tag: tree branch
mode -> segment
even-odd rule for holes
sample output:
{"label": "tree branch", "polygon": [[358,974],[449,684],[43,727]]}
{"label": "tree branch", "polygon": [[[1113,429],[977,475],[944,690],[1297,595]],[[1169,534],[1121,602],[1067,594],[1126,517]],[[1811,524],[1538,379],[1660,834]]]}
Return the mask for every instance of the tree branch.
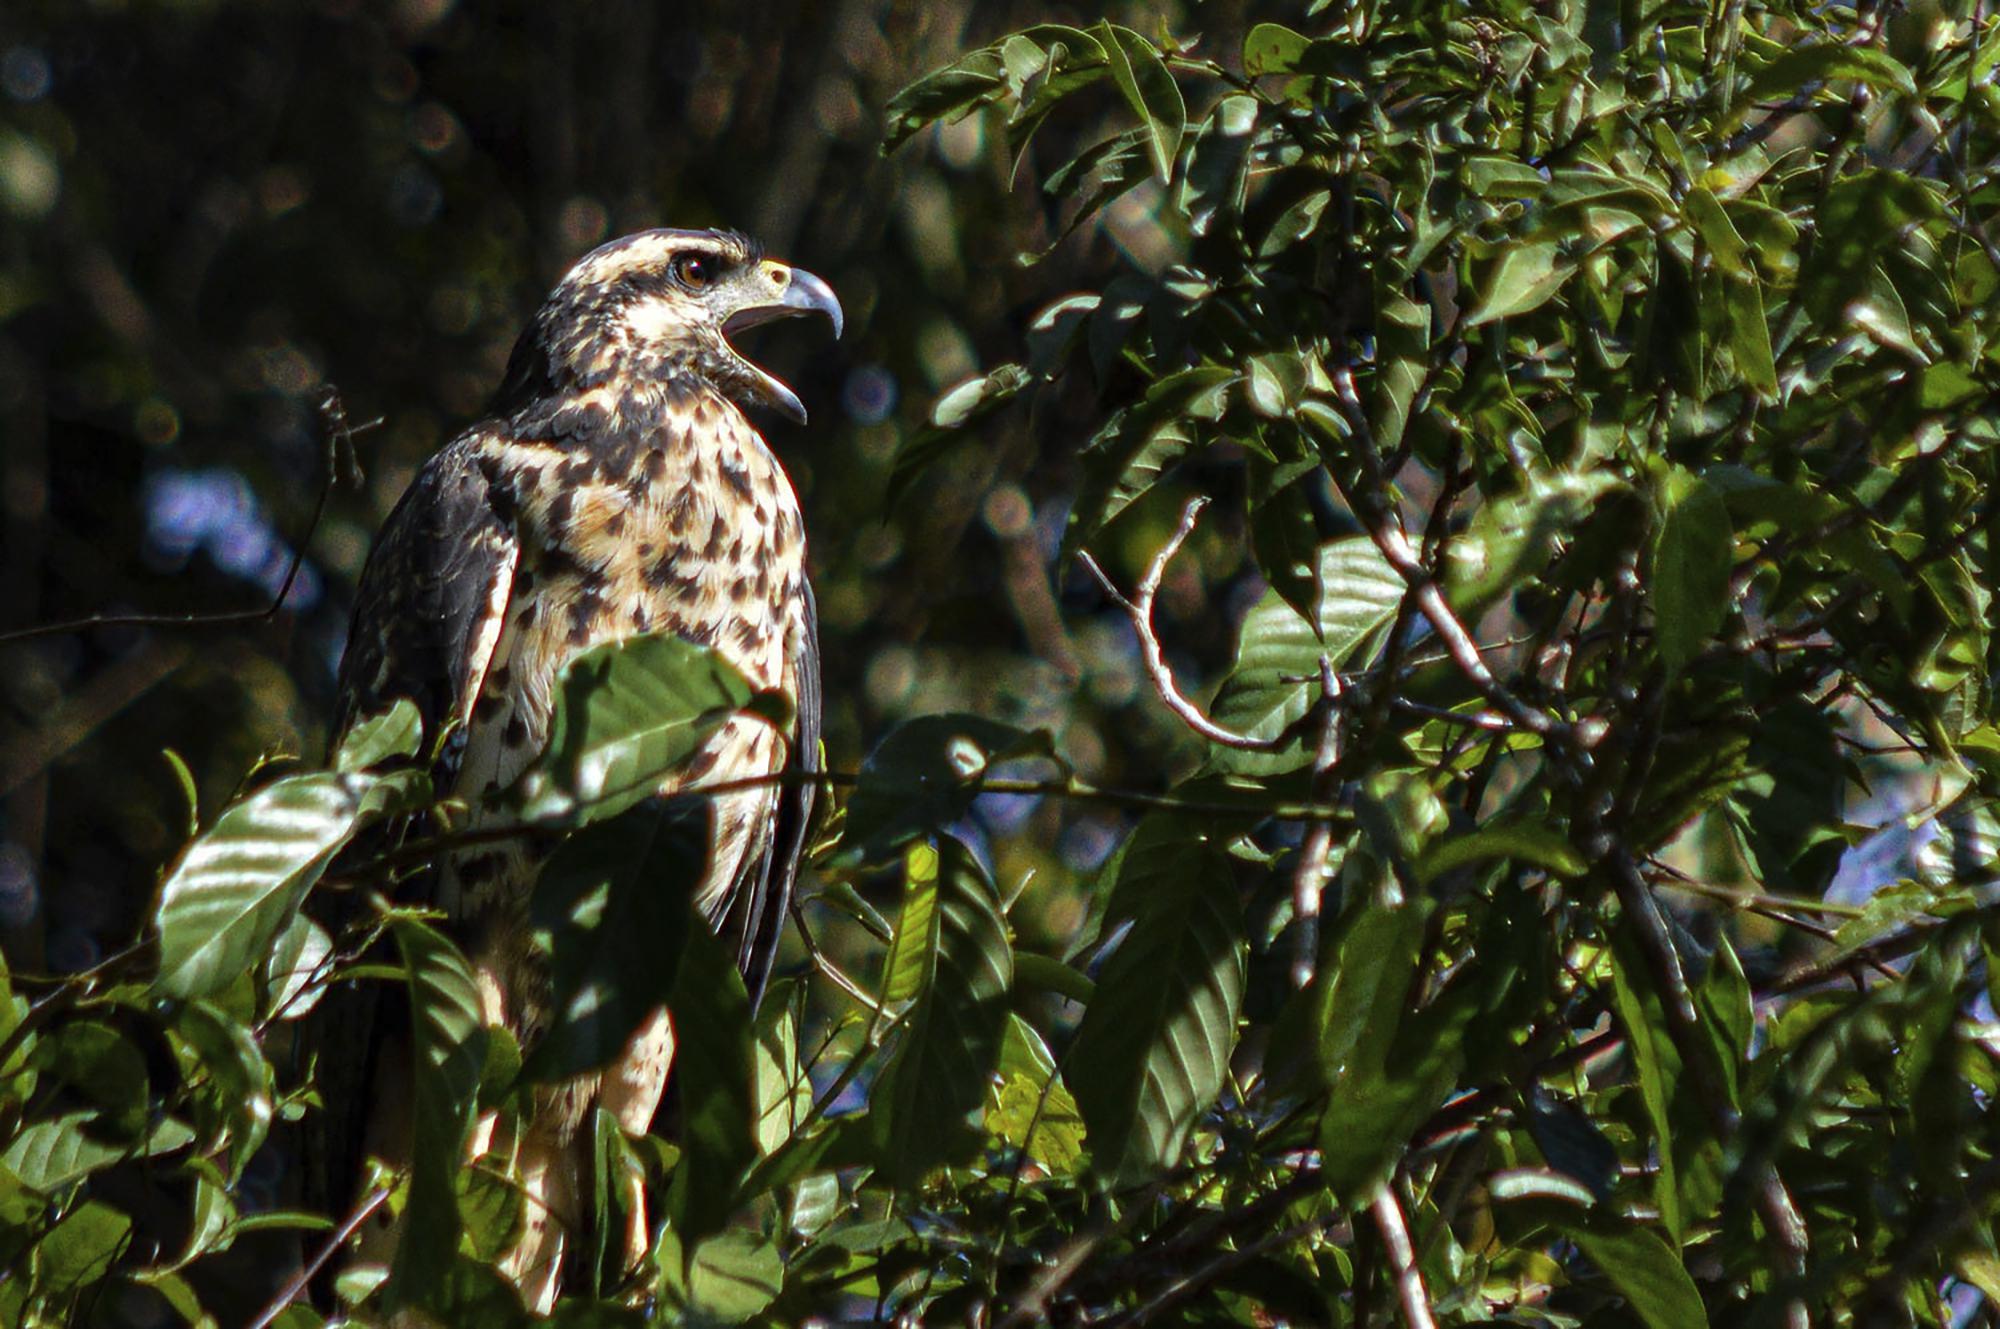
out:
{"label": "tree branch", "polygon": [[1200,495],[1187,502],[1176,531],[1158,551],[1130,598],[1121,593],[1088,551],[1080,551],[1078,557],[1111,600],[1127,614],[1139,641],[1146,672],[1162,702],[1193,731],[1212,742],[1237,750],[1264,752],[1276,751],[1290,741],[1286,735],[1264,740],[1235,732],[1210,720],[1179,688],[1151,622],[1153,605],[1169,564],[1191,534],[1209,499]]}
{"label": "tree branch", "polygon": [[1369,1208],[1386,1250],[1405,1320],[1410,1329],[1435,1329],[1435,1322],[1421,1274],[1415,1263],[1413,1246],[1404,1216],[1392,1183],[1384,1183]]}

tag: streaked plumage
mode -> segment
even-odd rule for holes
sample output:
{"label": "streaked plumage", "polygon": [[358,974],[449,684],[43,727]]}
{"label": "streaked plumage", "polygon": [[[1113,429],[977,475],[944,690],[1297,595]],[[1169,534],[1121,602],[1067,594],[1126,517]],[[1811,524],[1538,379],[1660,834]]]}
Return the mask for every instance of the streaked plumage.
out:
{"label": "streaked plumage", "polygon": [[[787,477],[741,407],[759,404],[804,422],[796,396],[735,352],[725,334],[787,313],[826,312],[839,332],[840,308],[820,279],[763,258],[751,241],[731,233],[655,230],[613,241],[584,257],[556,288],[520,341],[488,415],[431,458],[385,525],[363,575],[340,679],[339,728],[406,695],[417,701],[429,734],[462,719],[439,763],[438,789],[464,800],[479,826],[484,793],[509,784],[545,741],[554,682],[564,662],[584,648],[640,633],[671,632],[714,648],[759,687],[788,693],[798,716],[789,736],[752,717],[730,720],[661,792],[817,763],[819,690],[816,630],[799,505]],[[532,1305],[547,1309],[589,1171],[588,1141],[576,1138],[592,1104],[601,1102],[632,1132],[647,1129],[673,1057],[670,1027],[662,1011],[605,1072],[545,1088],[519,1143],[519,1173],[529,1193],[527,1232],[505,1263]],[[710,921],[731,936],[753,994],[761,989],[786,909],[813,801],[810,785],[741,790],[715,799],[710,863],[694,894]],[[545,1020],[547,976],[529,954],[526,909],[543,847],[515,841],[466,850],[441,865],[429,885],[474,966],[488,1018],[531,1044]],[[349,1000],[345,1018],[367,1032],[323,1039],[321,1083],[327,1102],[318,1164],[335,1203],[353,1186],[364,1152],[396,1153],[395,1101],[396,1032],[368,1000]],[[644,1252],[644,1220],[623,1238],[632,1257]],[[493,1143],[490,1118],[474,1137],[475,1152]]]}

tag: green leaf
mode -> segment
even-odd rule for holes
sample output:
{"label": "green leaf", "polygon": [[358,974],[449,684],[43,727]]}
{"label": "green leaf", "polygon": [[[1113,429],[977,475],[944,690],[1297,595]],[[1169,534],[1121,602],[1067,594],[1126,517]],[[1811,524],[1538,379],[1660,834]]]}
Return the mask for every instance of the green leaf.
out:
{"label": "green leaf", "polygon": [[691,1322],[702,1326],[743,1324],[764,1311],[776,1297],[784,1283],[784,1263],[778,1246],[766,1237],[743,1231],[730,1231],[709,1238],[696,1247],[687,1272],[687,1290]]}
{"label": "green leaf", "polygon": [[665,1005],[673,988],[687,932],[699,925],[692,895],[702,880],[709,858],[711,806],[707,801],[652,800],[571,834],[548,860],[535,886],[529,913],[537,952],[549,958],[548,1024],[524,1061],[522,1076],[541,1081],[562,1080],[605,1065],[624,1049],[634,1034]]}
{"label": "green leaf", "polygon": [[752,688],[738,671],[713,650],[673,635],[655,634],[598,645],[572,658],[559,676],[548,747],[504,795],[524,821],[541,821],[577,817],[587,822],[612,817],[654,794],[667,774],[752,701]]}
{"label": "green leaf", "polygon": [[1268,584],[1300,617],[1309,619],[1319,598],[1318,557],[1319,533],[1311,496],[1312,487],[1323,482],[1316,458],[1275,465],[1254,454],[1248,460],[1248,502],[1253,553]]}
{"label": "green leaf", "polygon": [[1622,487],[1622,482],[1607,470],[1583,473],[1565,472],[1533,475],[1522,490],[1483,503],[1464,534],[1449,546],[1445,574],[1446,592],[1453,606],[1465,614],[1476,614],[1545,571],[1561,540],[1579,526],[1603,497]]}
{"label": "green leaf", "polygon": [[399,698],[384,712],[358,721],[350,727],[340,741],[334,760],[335,771],[342,773],[356,773],[370,769],[394,758],[412,758],[419,751],[422,740],[421,718],[415,704],[407,698]]}
{"label": "green leaf", "polygon": [[330,973],[331,940],[323,928],[304,914],[296,914],[275,943],[265,966],[265,987],[269,994],[268,1012],[271,1018],[282,1020],[298,1019],[317,1007]]}
{"label": "green leaf", "polygon": [[162,996],[184,1000],[216,994],[264,961],[275,939],[289,924],[304,895],[361,822],[364,799],[374,784],[370,777],[317,772],[284,778],[227,808],[211,829],[191,844],[164,884],[155,920],[160,938],[160,962],[155,988]]}
{"label": "green leaf", "polygon": [[1681,1070],[1681,1060],[1673,1045],[1657,996],[1647,987],[1632,947],[1622,944],[1614,952],[1612,1007],[1625,1033],[1646,1117],[1652,1131],[1658,1168],[1652,1189],[1662,1223],[1677,1244],[1685,1231],[1680,1199],[1680,1186],[1670,1105]]}
{"label": "green leaf", "polygon": [[1552,297],[1575,271],[1575,264],[1560,255],[1557,243],[1552,240],[1510,244],[1486,279],[1483,296],[1465,324],[1470,328],[1533,311]]}
{"label": "green leaf", "polygon": [[1709,189],[1698,187],[1689,191],[1683,203],[1686,217],[1700,236],[1716,266],[1725,274],[1734,277],[1748,276],[1751,271],[1748,261],[1749,249],[1731,222],[1722,204]]}
{"label": "green leaf", "polygon": [[1728,587],[1734,563],[1733,536],[1727,507],[1722,497],[1698,476],[1676,465],[1664,469],[1656,493],[1659,516],[1651,552],[1651,600],[1660,655],[1669,678],[1681,672],[1719,632],[1729,610]]}
{"label": "green leaf", "polygon": [[132,1221],[127,1215],[96,1199],[77,1206],[43,1237],[36,1247],[37,1281],[44,1294],[56,1299],[103,1280],[131,1237]]}
{"label": "green leaf", "polygon": [[1004,64],[997,48],[983,48],[950,65],[930,73],[896,93],[884,107],[885,131],[882,151],[888,152],[934,121],[960,117],[1005,93]]}
{"label": "green leaf", "polygon": [[695,1244],[723,1227],[733,1210],[741,1181],[758,1160],[756,1078],[750,1005],[747,992],[725,944],[705,928],[690,928],[670,1004],[676,1040],[675,1068],[682,1106],[682,1155],[673,1175],[668,1206],[676,1230],[687,1243]]}
{"label": "green leaf", "polygon": [[1382,284],[1384,276],[1379,270],[1376,309],[1375,387],[1373,397],[1372,425],[1378,448],[1392,450],[1401,444],[1409,422],[1409,411],[1424,380],[1431,325],[1431,309]]}
{"label": "green leaf", "polygon": [[1019,364],[1006,363],[956,386],[939,398],[933,407],[930,426],[911,436],[897,451],[884,501],[884,508],[893,508],[915,480],[953,446],[965,438],[965,429],[1001,408],[1041,378]]}
{"label": "green leaf", "polygon": [[1282,25],[1273,23],[1259,23],[1250,29],[1243,42],[1242,61],[1246,76],[1254,78],[1267,74],[1290,72],[1297,67],[1300,59],[1311,44],[1310,39]]}
{"label": "green leaf", "polygon": [[1056,1070],[1054,1061],[1040,1035],[1017,1014],[1009,1012],[994,1084],[989,1089],[985,1120],[987,1131],[1027,1154],[1055,1176],[1074,1176],[1082,1161],[1086,1138],[1078,1105]]}
{"label": "green leaf", "polygon": [[129,1157],[153,1158],[172,1153],[194,1142],[194,1133],[185,1123],[169,1117],[158,1122],[145,1139],[137,1144],[106,1143],[86,1133],[98,1114],[92,1109],[83,1109],[36,1121],[20,1131],[0,1156],[0,1163],[27,1188],[51,1195],[98,1170]]}
{"label": "green leaf", "polygon": [[1207,235],[1219,219],[1231,219],[1240,215],[1244,203],[1248,164],[1257,123],[1258,102],[1250,96],[1234,95],[1220,99],[1203,121],[1191,147],[1187,171],[1178,193],[1179,205],[1188,218],[1190,230],[1197,236]]}
{"label": "green leaf", "polygon": [[760,1151],[766,1157],[783,1147],[805,1121],[812,1108],[813,1084],[800,1062],[799,1031],[794,1005],[799,984],[790,980],[765,995],[755,1019],[756,1092],[758,1105],[757,1134]]}
{"label": "green leaf", "polygon": [[1170,180],[1186,124],[1186,108],[1181,94],[1155,46],[1133,30],[1105,22],[1095,32],[1109,60],[1111,76],[1130,108],[1147,128],[1155,169],[1163,183]]}
{"label": "green leaf", "polygon": [[1700,1293],[1679,1258],[1664,1240],[1647,1229],[1596,1213],[1560,1222],[1558,1226],[1625,1297],[1630,1310],[1649,1329],[1705,1329],[1709,1322]]}
{"label": "green leaf", "polygon": [[143,1136],[152,1103],[144,1053],[114,1027],[98,1020],[82,1019],[60,1023],[35,1042],[28,1064],[100,1110],[92,1131],[108,1141],[133,1141]]}
{"label": "green leaf", "polygon": [[1143,400],[1115,414],[1086,447],[1082,458],[1084,477],[1069,518],[1060,558],[1066,563],[1104,527],[1147,491],[1193,447],[1198,438],[1192,421],[1219,421],[1227,405],[1229,390],[1240,377],[1233,368],[1203,364],[1166,375],[1149,386]]}
{"label": "green leaf", "polygon": [[1817,323],[1826,328],[1840,327],[1847,306],[1865,294],[1867,277],[1884,254],[1902,245],[1904,228],[1938,217],[1941,205],[1935,188],[1906,173],[1874,168],[1841,178],[1820,197],[1815,217],[1816,237],[1798,277],[1800,300]]}
{"label": "green leaf", "polygon": [[1892,90],[1915,97],[1917,89],[1909,69],[1887,52],[1874,46],[1835,41],[1820,45],[1792,47],[1757,71],[1751,78],[1736,103],[1738,119],[1755,104],[1777,98],[1789,98],[1813,85],[1835,80],[1850,80],[1882,90]]}
{"label": "green leaf", "polygon": [[206,1001],[195,1001],[181,1008],[173,1027],[209,1075],[216,1101],[230,1132],[229,1173],[232,1182],[267,1137],[272,1120],[271,1069],[250,1029]]}
{"label": "green leaf", "polygon": [[[1299,722],[1310,710],[1319,693],[1319,660],[1323,654],[1338,669],[1370,649],[1394,618],[1408,586],[1366,536],[1329,541],[1318,551],[1318,612],[1316,625],[1299,614],[1275,594],[1268,594],[1244,617],[1233,668],[1211,710],[1214,721],[1253,738],[1274,739]],[[1302,737],[1273,754],[1217,748],[1210,757],[1218,769],[1245,774],[1270,774],[1298,768],[1311,762],[1312,748]]]}
{"label": "green leaf", "polygon": [[475,1259],[488,1262],[497,1261],[512,1247],[520,1227],[526,1199],[519,1184],[489,1164],[477,1161],[459,1171],[457,1183],[457,1203],[460,1222]]}
{"label": "green leaf", "polygon": [[1072,1090],[1088,1130],[1095,1173],[1114,1184],[1143,1180],[1178,1162],[1190,1132],[1221,1090],[1233,1048],[1246,978],[1246,938],[1230,860],[1206,833],[1185,821],[1156,828],[1152,851],[1126,854],[1112,897],[1132,910],[1132,928],[1105,962],[1065,1063]]}
{"label": "green leaf", "polygon": [[393,918],[391,928],[405,972],[411,1018],[412,1091],[410,1180],[400,1235],[384,1294],[388,1306],[440,1306],[451,1294],[450,1276],[461,1232],[455,1187],[476,1105],[485,1044],[482,1007],[471,969],[456,947],[437,930],[404,914]]}
{"label": "green leaf", "polygon": [[[939,835],[934,854],[921,849],[910,854],[909,898],[932,897],[927,907],[905,909],[886,986],[900,990],[914,989],[912,1006],[899,1023],[898,1048],[870,1095],[870,1115],[880,1168],[899,1185],[914,1185],[925,1173],[972,1142],[965,1118],[982,1103],[998,1055],[1012,980],[1012,954],[995,890],[970,850],[951,836]],[[921,925],[921,934],[904,929]]]}
{"label": "green leaf", "polygon": [[841,849],[833,861],[838,864],[876,862],[965,814],[977,796],[979,781],[993,761],[1048,750],[1047,738],[973,715],[945,714],[912,718],[889,732],[864,761],[847,807]]}
{"label": "green leaf", "polygon": [[1449,871],[1477,862],[1494,859],[1506,859],[1564,877],[1582,876],[1588,869],[1588,863],[1566,838],[1547,825],[1527,820],[1511,820],[1487,825],[1460,835],[1434,842],[1423,851],[1417,862],[1417,877],[1428,884]]}
{"label": "green leaf", "polygon": [[1744,382],[1764,400],[1774,400],[1779,392],[1770,334],[1761,287],[1754,278],[1747,275],[1740,279],[1724,279],[1721,284],[1728,326],[1726,343],[1737,371]]}

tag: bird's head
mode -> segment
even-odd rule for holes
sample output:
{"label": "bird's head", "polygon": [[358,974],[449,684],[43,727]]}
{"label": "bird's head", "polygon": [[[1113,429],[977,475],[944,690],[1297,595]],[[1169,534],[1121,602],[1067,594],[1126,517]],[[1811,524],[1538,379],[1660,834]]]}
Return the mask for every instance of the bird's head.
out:
{"label": "bird's head", "polygon": [[740,404],[770,407],[797,423],[805,423],[806,411],[793,390],[739,353],[729,338],[749,328],[783,317],[815,313],[827,315],[838,338],[843,322],[842,306],[820,277],[763,255],[759,245],[735,232],[656,229],[632,234],[602,245],[579,260],[550,295],[517,351],[507,379],[512,386],[522,371],[545,379],[545,386],[591,387],[619,373],[643,378],[692,373]]}

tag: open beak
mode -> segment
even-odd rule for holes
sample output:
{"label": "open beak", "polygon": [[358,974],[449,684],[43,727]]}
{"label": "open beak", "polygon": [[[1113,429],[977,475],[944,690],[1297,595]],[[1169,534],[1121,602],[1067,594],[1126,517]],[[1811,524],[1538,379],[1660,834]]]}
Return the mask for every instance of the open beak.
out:
{"label": "open beak", "polygon": [[[760,263],[752,280],[757,284],[757,297],[730,314],[721,325],[725,337],[782,318],[817,313],[826,315],[838,340],[844,325],[843,309],[831,288],[817,275],[770,260]],[[764,403],[799,425],[807,422],[807,412],[797,396],[785,384],[744,358],[757,378],[756,388]]]}

